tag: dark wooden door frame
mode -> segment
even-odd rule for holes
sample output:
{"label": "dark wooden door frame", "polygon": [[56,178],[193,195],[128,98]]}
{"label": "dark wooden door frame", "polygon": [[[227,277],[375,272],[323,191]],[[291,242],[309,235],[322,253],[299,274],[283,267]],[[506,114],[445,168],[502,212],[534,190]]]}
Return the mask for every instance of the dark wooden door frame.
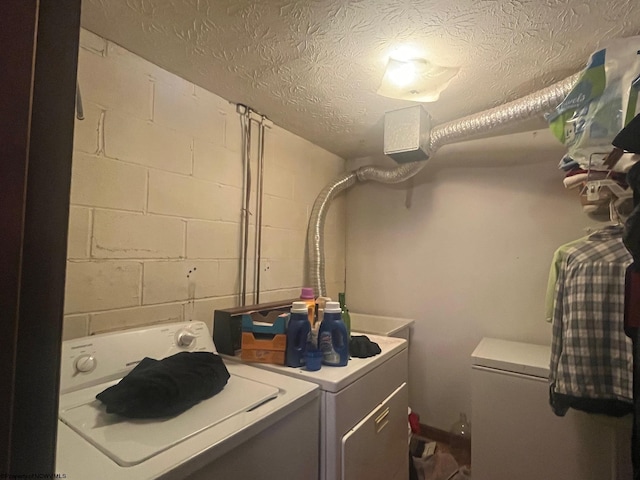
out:
{"label": "dark wooden door frame", "polygon": [[63,312],[67,236],[78,44],[81,0],[5,0],[0,3],[0,320],[0,474],[46,474],[55,472],[55,458],[60,350]]}

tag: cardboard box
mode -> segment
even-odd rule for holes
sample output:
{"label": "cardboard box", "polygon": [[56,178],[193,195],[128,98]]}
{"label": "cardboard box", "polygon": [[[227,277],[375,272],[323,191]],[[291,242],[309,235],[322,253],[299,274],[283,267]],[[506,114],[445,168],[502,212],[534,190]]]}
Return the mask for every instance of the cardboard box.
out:
{"label": "cardboard box", "polygon": [[217,351],[222,354],[231,355],[236,355],[240,353],[242,337],[242,318],[244,314],[251,314],[252,318],[256,318],[256,314],[263,316],[274,315],[269,312],[277,312],[276,316],[281,313],[289,312],[293,301],[297,301],[297,299],[290,299],[276,302],[223,309],[214,311],[213,338]]}
{"label": "cardboard box", "polygon": [[261,350],[262,349],[253,350],[249,350],[243,349],[241,353],[241,359],[250,362],[267,363],[281,365],[285,365],[285,351]]}
{"label": "cardboard box", "polygon": [[278,311],[272,311],[267,315],[263,315],[258,312],[242,315],[242,332],[252,332],[258,334],[284,334],[286,331],[286,323],[288,319],[288,313],[282,313]]}
{"label": "cardboard box", "polygon": [[256,334],[252,332],[242,332],[242,349],[259,349],[281,351],[286,350],[286,334],[267,335],[261,334]]}
{"label": "cardboard box", "polygon": [[279,334],[273,335],[263,334],[259,334],[252,332],[242,332],[242,338],[241,357],[243,360],[263,363],[270,363],[284,365],[285,361],[286,339],[286,334]]}

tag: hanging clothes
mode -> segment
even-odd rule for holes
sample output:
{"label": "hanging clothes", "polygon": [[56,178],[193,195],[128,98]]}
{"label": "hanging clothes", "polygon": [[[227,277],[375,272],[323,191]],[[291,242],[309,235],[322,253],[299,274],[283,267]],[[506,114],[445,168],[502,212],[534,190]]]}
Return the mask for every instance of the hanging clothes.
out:
{"label": "hanging clothes", "polygon": [[585,241],[589,237],[582,237],[582,238],[569,242],[559,247],[554,253],[551,264],[548,281],[545,302],[545,318],[547,322],[552,323],[555,303],[555,292],[559,270],[563,267],[566,257],[566,255],[572,247]]}
{"label": "hanging clothes", "polygon": [[[632,340],[633,348],[633,392],[634,414],[631,443],[631,453],[634,475],[634,480],[640,480],[640,162],[636,162],[627,173],[627,182],[633,191],[633,201],[634,209],[625,222],[623,236],[623,241],[627,249],[633,257],[634,261],[627,270],[625,280],[624,332]],[[621,131],[612,143],[616,148],[638,155],[640,151],[640,115],[636,115]]]}
{"label": "hanging clothes", "polygon": [[634,472],[634,480],[640,480],[640,267],[637,261],[634,261],[627,270],[625,280],[625,300],[624,323],[624,330],[627,336],[631,339],[633,346],[633,382],[634,418],[633,422],[631,443],[632,455],[632,461]]}
{"label": "hanging clothes", "polygon": [[625,273],[632,260],[622,241],[622,226],[609,226],[589,236],[581,242],[568,248],[559,269],[554,294],[552,351],[550,365],[550,402],[554,412],[560,416],[565,415],[569,408],[615,416],[622,416],[632,412],[632,344],[623,332]]}

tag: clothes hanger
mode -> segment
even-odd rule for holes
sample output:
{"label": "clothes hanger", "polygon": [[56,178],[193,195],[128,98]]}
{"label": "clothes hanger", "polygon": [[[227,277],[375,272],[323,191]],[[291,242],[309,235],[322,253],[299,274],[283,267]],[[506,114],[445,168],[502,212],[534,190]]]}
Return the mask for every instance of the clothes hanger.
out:
{"label": "clothes hanger", "polygon": [[631,188],[623,188],[619,183],[614,180],[607,178],[608,179],[586,181],[584,189],[588,200],[595,201],[605,198],[616,197],[616,199],[624,201],[625,199],[634,197]]}
{"label": "clothes hanger", "polygon": [[[607,170],[605,179],[591,179],[592,167],[591,169],[592,159],[590,155],[589,163],[587,169],[587,180],[583,185],[581,195],[583,206],[591,205],[595,208],[599,205],[602,207],[608,206],[608,216],[611,223],[603,228],[607,229],[610,227],[620,227],[624,219],[620,212],[624,203],[633,198],[633,190],[628,187],[624,187],[610,177],[613,170]],[[594,232],[588,229],[589,234]]]}

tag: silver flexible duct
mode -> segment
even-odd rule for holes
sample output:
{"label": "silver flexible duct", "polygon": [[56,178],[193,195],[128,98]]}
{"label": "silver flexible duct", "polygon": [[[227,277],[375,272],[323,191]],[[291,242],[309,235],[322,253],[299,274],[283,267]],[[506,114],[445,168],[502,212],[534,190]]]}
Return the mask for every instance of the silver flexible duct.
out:
{"label": "silver flexible duct", "polygon": [[[551,111],[565,98],[577,82],[581,73],[577,73],[555,84],[522,98],[488,110],[437,126],[432,130],[429,145],[429,156],[433,155],[441,146],[474,136],[487,133]],[[345,173],[323,189],[316,199],[310,217],[308,231],[308,255],[311,284],[317,296],[326,296],[324,244],[324,224],[332,199],[341,192],[353,186],[356,182],[373,181],[390,184],[403,182],[416,174],[426,165],[426,161],[401,164],[394,168],[384,168],[372,166],[364,166],[353,172]]]}
{"label": "silver flexible duct", "polygon": [[467,139],[471,136],[482,134],[552,111],[562,102],[578,81],[580,73],[578,73],[539,91],[516,100],[488,110],[437,126],[431,131],[430,146],[430,153],[433,154],[442,145],[454,143],[459,140]]}

